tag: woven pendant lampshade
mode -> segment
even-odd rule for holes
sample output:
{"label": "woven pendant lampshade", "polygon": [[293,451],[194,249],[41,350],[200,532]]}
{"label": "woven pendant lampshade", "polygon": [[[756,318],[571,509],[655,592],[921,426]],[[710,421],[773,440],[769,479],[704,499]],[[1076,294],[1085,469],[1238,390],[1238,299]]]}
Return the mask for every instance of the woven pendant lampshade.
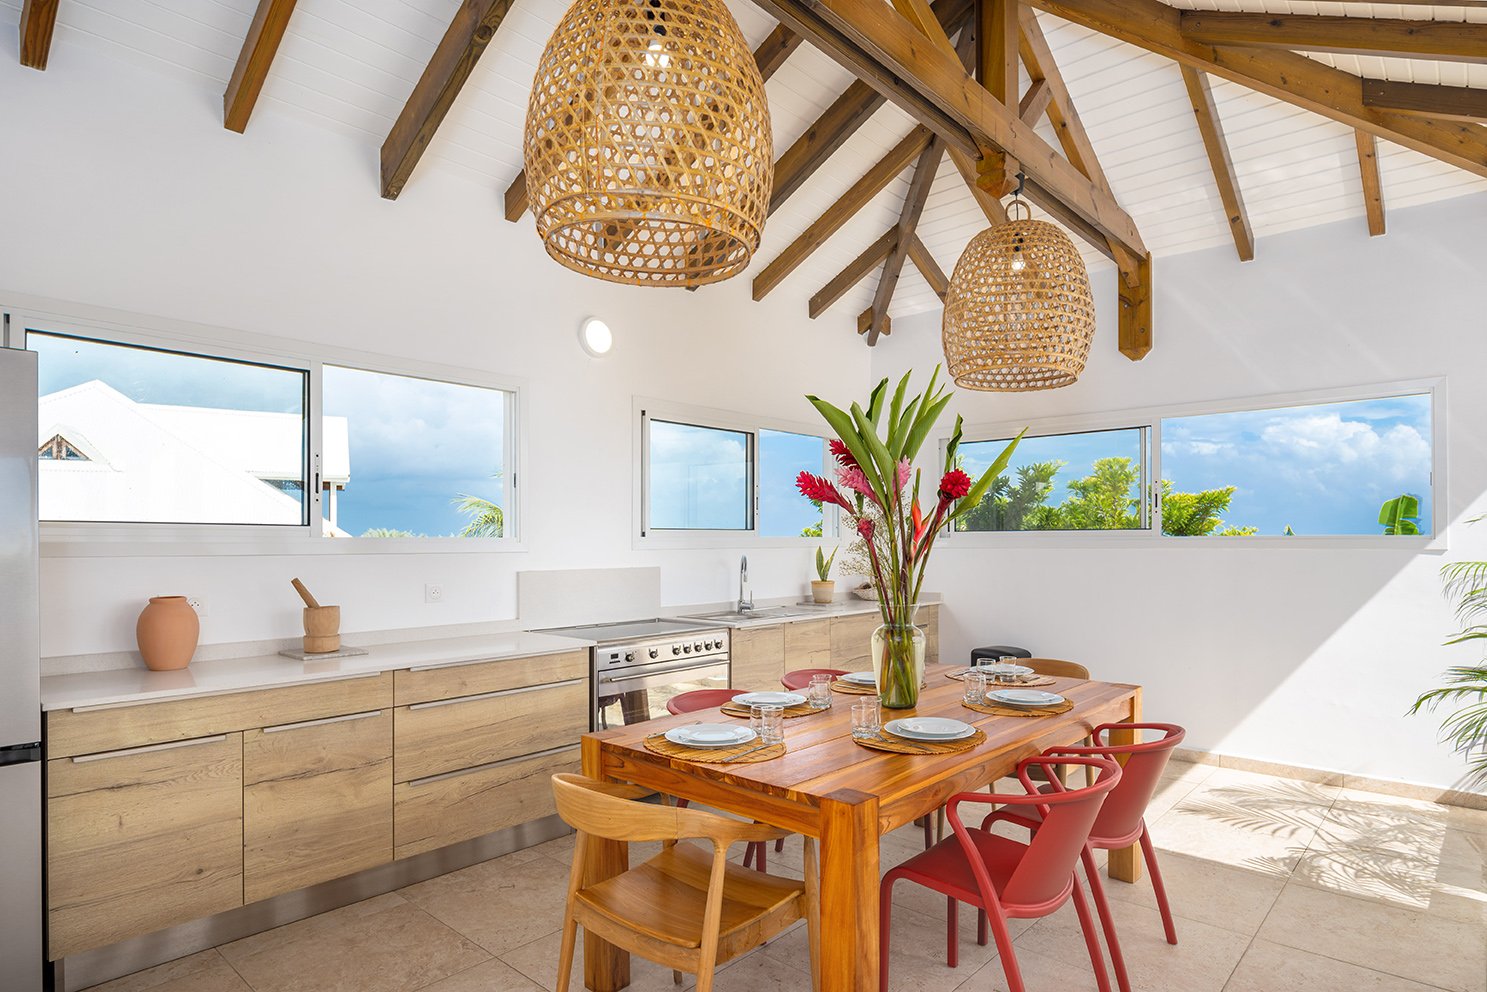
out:
{"label": "woven pendant lampshade", "polygon": [[[1094,307],[1085,262],[1066,234],[1054,224],[1031,219],[1030,215],[984,230],[971,241],[956,264],[945,299],[941,342],[952,379],[963,388],[988,391],[1023,391],[1057,388],[1074,383],[1084,368],[1095,329]],[[1014,200],[1013,207],[1026,205]]]}
{"label": "woven pendant lampshade", "polygon": [[632,284],[684,286],[717,282],[744,270],[759,245],[773,182],[772,136],[764,84],[751,50],[723,0],[575,0],[547,44],[535,77],[526,120],[524,155],[529,198],[546,251],[564,266],[601,279]]}

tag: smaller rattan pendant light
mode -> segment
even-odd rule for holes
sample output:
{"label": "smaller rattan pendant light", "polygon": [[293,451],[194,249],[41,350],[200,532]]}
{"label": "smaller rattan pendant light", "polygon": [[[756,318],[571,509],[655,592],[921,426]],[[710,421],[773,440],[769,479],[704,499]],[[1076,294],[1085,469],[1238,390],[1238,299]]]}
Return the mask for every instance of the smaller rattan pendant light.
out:
{"label": "smaller rattan pendant light", "polygon": [[[945,299],[941,339],[949,373],[960,387],[988,391],[1021,391],[1057,388],[1074,383],[1084,369],[1095,328],[1095,312],[1085,262],[1066,234],[1054,224],[1031,219],[1031,211],[1021,199],[1021,177],[1005,223],[984,230],[971,241],[956,264]],[[1022,219],[1015,218],[1019,206],[1027,213]]]}
{"label": "smaller rattan pendant light", "polygon": [[602,279],[629,284],[687,286],[721,281],[745,269],[760,242],[773,179],[772,136],[764,83],[746,41],[723,0],[574,0],[547,44],[534,79],[525,127],[524,156],[528,191],[539,234],[549,254],[566,267]]}

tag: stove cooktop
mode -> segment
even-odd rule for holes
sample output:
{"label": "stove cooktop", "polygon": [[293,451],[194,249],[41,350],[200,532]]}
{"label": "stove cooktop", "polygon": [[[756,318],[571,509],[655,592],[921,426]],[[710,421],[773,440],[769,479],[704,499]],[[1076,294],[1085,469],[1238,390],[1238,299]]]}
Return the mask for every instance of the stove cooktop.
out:
{"label": "stove cooktop", "polygon": [[692,621],[653,618],[547,629],[541,632],[569,636],[596,641],[600,644],[610,644],[619,642],[679,635],[712,628],[717,626]]}

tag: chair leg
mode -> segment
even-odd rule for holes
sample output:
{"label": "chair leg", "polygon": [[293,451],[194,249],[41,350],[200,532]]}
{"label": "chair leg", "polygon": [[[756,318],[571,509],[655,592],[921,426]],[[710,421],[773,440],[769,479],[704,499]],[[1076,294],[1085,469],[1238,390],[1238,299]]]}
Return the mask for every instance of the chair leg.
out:
{"label": "chair leg", "polygon": [[1082,859],[1087,877],[1115,972],[1118,986],[1121,992],[1131,992],[1127,970],[1103,884],[1099,877],[1099,871],[1090,848],[1086,846]]}
{"label": "chair leg", "polygon": [[880,888],[879,954],[880,992],[887,992],[889,985],[890,942],[892,905],[892,888],[896,878],[890,873],[883,878]]}
{"label": "chair leg", "polygon": [[1166,940],[1169,944],[1176,945],[1177,941],[1175,926],[1153,844],[1148,830],[1144,826],[1140,838],[1144,859],[1150,875],[1165,931]]}
{"label": "chair leg", "polygon": [[958,901],[953,897],[946,896],[947,906],[947,966],[951,968],[958,968]]}
{"label": "chair leg", "polygon": [[978,918],[977,937],[978,945],[982,946],[986,946],[988,942],[988,922],[985,910],[978,909]]}
{"label": "chair leg", "polygon": [[933,818],[931,815],[927,815],[919,821],[922,825],[924,837],[924,848],[927,850],[935,844],[934,835]]}
{"label": "chair leg", "polygon": [[784,848],[784,838],[778,838],[775,844],[775,852],[779,853],[783,852]]}
{"label": "chair leg", "polygon": [[755,870],[763,873],[767,871],[766,857],[767,845],[762,842],[754,842],[751,846],[754,848],[754,854]]}
{"label": "chair leg", "polygon": [[[1004,916],[999,912],[991,916],[991,927],[1008,986],[1009,992],[1027,992],[1022,978],[1010,935]],[[1110,992],[1107,988],[1100,992]]]}
{"label": "chair leg", "polygon": [[682,972],[674,969],[672,972],[674,986],[675,985],[681,986],[684,977]]}
{"label": "chair leg", "polygon": [[813,992],[822,992],[821,965],[821,948],[822,926],[820,910],[819,866],[815,840],[806,836],[803,840],[803,860],[807,906],[807,928]]}
{"label": "chair leg", "polygon": [[558,967],[557,988],[556,992],[568,992],[575,949],[577,925],[570,905],[565,911]]}
{"label": "chair leg", "polygon": [[1099,992],[1111,992],[1110,984],[1098,938],[1083,891],[1076,877],[1072,894],[1077,914],[1089,953]]}

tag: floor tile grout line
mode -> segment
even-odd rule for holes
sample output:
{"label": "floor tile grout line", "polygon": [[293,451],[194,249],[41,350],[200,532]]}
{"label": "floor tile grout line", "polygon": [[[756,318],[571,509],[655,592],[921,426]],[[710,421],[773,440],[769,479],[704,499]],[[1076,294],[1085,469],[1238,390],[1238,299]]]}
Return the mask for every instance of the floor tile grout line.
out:
{"label": "floor tile grout line", "polygon": [[259,992],[256,988],[240,970],[224,955],[220,952],[220,945],[216,945],[212,949],[219,959],[236,975],[243,985],[253,992]]}

